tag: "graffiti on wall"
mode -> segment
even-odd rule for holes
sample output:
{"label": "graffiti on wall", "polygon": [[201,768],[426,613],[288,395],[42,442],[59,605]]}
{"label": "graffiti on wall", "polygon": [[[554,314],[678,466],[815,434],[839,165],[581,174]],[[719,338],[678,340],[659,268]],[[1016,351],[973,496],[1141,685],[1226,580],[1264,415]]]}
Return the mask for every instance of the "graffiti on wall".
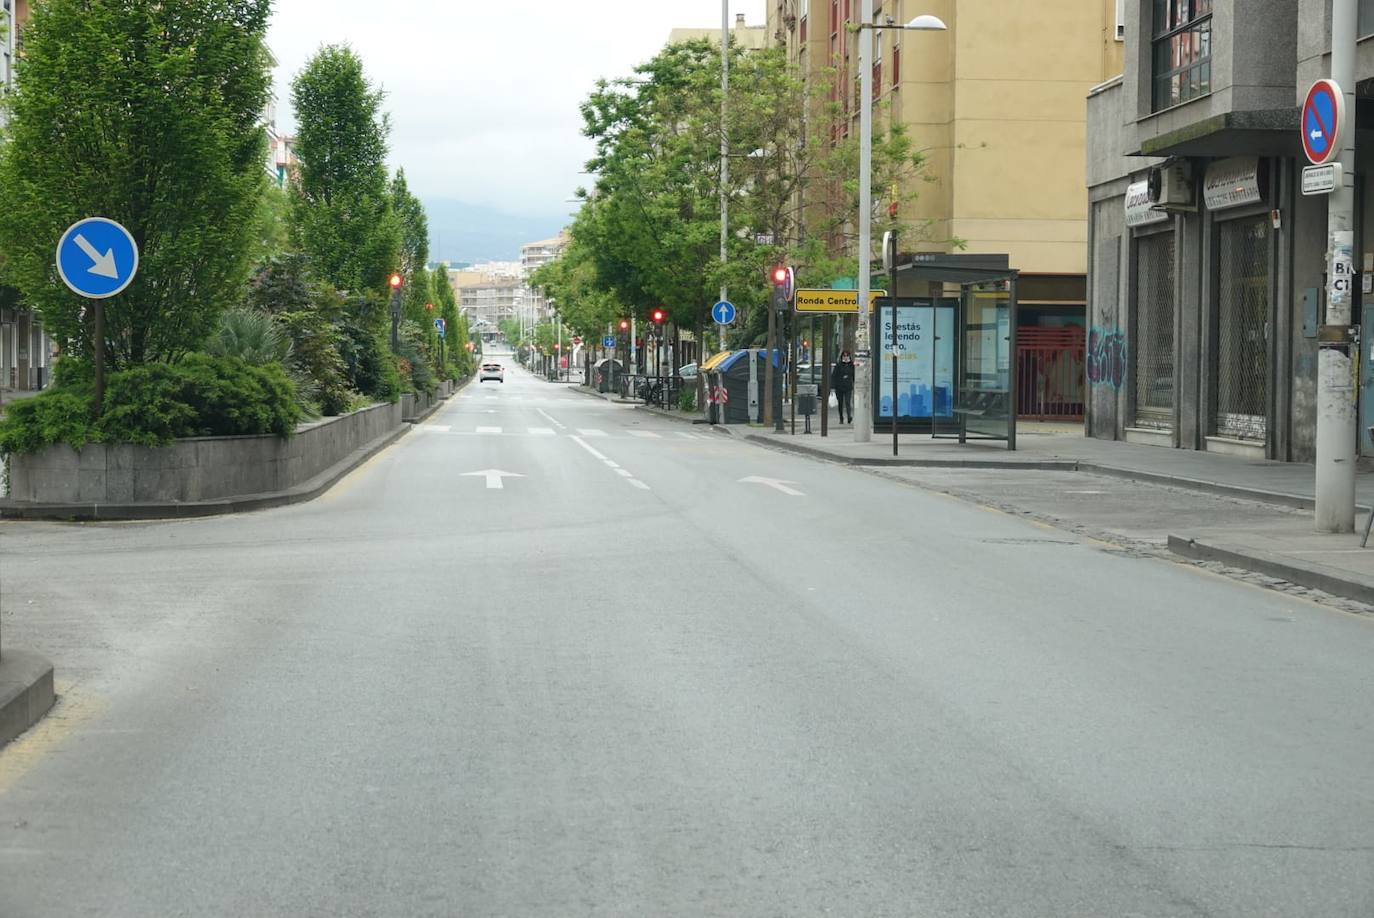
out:
{"label": "graffiti on wall", "polygon": [[1094,385],[1107,385],[1119,390],[1125,381],[1127,369],[1127,350],[1125,334],[1116,328],[1093,327],[1090,333],[1087,352],[1087,374],[1089,382]]}

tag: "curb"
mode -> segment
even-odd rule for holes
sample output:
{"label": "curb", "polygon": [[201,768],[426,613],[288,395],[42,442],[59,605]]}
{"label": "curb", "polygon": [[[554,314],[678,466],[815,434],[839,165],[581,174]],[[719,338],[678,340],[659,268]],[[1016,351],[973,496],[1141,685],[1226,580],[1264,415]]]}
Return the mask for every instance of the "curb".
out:
{"label": "curb", "polygon": [[331,467],[303,484],[281,491],[239,497],[190,502],[136,503],[122,504],[47,504],[0,500],[0,519],[83,521],[183,519],[267,509],[309,501],[324,493],[345,476],[412,430],[411,422],[402,422],[401,426],[357,449]]}
{"label": "curb", "polygon": [[49,710],[55,702],[52,664],[42,656],[24,651],[6,650],[0,661],[0,746],[4,746],[40,720]]}
{"label": "curb", "polygon": [[[765,435],[747,434],[744,438],[764,446],[814,457],[823,460],[856,467],[894,467],[1050,471],[1076,471],[1253,501],[1304,510],[1312,510],[1316,506],[1313,498],[1287,493],[1138,470],[1124,467],[1071,459],[1051,459],[1022,461],[991,459],[918,459],[851,457]],[[1370,507],[1356,505],[1357,513],[1370,513]]]}
{"label": "curb", "polygon": [[1048,471],[1080,471],[1080,464],[1072,460],[1030,460],[1024,461],[989,459],[913,459],[866,457],[848,457],[805,445],[792,443],[787,440],[760,434],[745,434],[744,439],[763,446],[832,462],[851,467],[890,467],[974,469],[1000,470],[1005,469]]}
{"label": "curb", "polygon": [[1252,550],[1243,550],[1223,545],[1208,545],[1188,537],[1169,535],[1168,548],[1171,553],[1193,560],[1218,562],[1249,570],[1366,604],[1374,605],[1374,580],[1367,582],[1356,581],[1323,567],[1297,564],[1281,556]]}

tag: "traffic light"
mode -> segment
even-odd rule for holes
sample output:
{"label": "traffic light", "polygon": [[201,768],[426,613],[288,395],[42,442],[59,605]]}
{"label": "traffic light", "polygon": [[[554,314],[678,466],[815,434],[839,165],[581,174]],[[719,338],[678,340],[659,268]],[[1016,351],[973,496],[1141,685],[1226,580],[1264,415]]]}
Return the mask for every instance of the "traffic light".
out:
{"label": "traffic light", "polygon": [[666,315],[664,310],[660,308],[653,309],[651,316],[652,320],[655,325],[662,325],[666,319]]}
{"label": "traffic light", "polygon": [[434,307],[432,303],[426,303],[425,307],[427,311],[432,311]]}
{"label": "traffic light", "polygon": [[389,283],[393,290],[399,289],[402,285],[402,276],[398,273],[394,273],[390,276]]}
{"label": "traffic light", "polygon": [[775,265],[770,272],[770,278],[772,285],[781,287],[786,284],[788,280],[788,268],[784,265]]}
{"label": "traffic light", "polygon": [[630,326],[629,320],[623,319],[619,323],[619,327],[620,331],[624,332],[629,330]]}

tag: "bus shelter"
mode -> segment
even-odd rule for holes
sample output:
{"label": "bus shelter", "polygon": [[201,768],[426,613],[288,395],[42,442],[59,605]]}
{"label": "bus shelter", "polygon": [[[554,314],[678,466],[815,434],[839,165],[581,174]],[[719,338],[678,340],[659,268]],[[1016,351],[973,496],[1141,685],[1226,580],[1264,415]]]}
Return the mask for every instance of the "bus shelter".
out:
{"label": "bus shelter", "polygon": [[891,432],[894,422],[899,432],[929,432],[933,438],[1006,442],[1008,450],[1015,450],[1017,403],[1015,363],[1017,315],[1017,270],[1008,266],[1006,256],[921,254],[895,269],[889,283],[896,297],[874,298],[871,314],[870,339],[874,363],[872,399],[874,430]]}

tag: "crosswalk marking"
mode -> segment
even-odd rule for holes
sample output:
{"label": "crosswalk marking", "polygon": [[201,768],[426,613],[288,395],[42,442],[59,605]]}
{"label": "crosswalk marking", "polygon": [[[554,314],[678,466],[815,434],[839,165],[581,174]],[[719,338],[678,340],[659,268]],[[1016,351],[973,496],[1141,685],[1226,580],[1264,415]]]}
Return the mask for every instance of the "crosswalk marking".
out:
{"label": "crosswalk marking", "polygon": [[662,437],[658,432],[644,430],[646,431],[629,431],[629,435],[646,439],[658,439]]}
{"label": "crosswalk marking", "polygon": [[448,432],[452,430],[451,425],[423,424],[419,425],[419,430],[438,432]]}
{"label": "crosswalk marking", "polygon": [[502,427],[480,426],[476,430],[476,434],[496,434],[498,435],[502,433]]}
{"label": "crosswalk marking", "polygon": [[552,428],[540,427],[532,427],[528,429],[531,435],[542,436],[554,436],[555,432]]}
{"label": "crosswalk marking", "polygon": [[606,435],[605,431],[597,429],[578,429],[578,434],[584,437],[605,437]]}

